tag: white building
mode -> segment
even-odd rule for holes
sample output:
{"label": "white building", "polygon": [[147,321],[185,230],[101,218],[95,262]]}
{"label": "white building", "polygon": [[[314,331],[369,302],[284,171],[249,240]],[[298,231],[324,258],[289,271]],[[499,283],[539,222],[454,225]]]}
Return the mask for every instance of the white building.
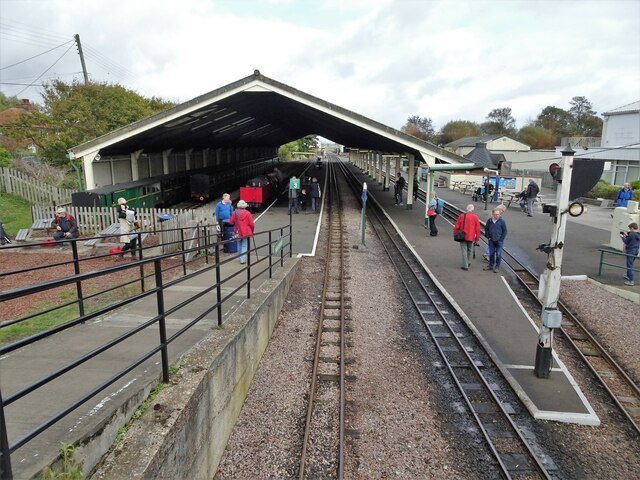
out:
{"label": "white building", "polygon": [[[624,183],[640,180],[640,100],[603,113],[604,120],[601,144],[600,148],[582,149],[576,149],[575,157],[605,159],[605,164],[602,179],[611,184],[620,186]],[[563,148],[557,147],[558,153]]]}

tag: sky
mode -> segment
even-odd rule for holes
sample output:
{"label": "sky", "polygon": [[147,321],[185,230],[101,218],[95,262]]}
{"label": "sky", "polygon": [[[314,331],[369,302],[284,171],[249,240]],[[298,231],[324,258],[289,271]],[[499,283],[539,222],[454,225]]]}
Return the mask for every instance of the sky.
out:
{"label": "sky", "polygon": [[569,110],[572,97],[585,96],[598,114],[640,100],[640,0],[441,0],[90,0],[0,0],[0,92],[40,103],[41,83],[57,78],[66,82],[83,79],[80,61],[72,36],[80,35],[89,77],[93,81],[117,83],[146,97],[154,96],[181,103],[250,75],[257,69],[265,76],[399,130],[412,115],[431,118],[436,129],[453,120],[485,121],[488,113],[495,108],[511,107],[518,129],[532,120],[548,105]]}

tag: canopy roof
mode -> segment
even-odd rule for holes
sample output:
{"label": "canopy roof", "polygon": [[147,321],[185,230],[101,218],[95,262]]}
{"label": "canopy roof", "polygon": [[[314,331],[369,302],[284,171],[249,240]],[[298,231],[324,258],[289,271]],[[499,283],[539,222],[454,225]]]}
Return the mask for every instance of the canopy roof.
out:
{"label": "canopy roof", "polygon": [[465,163],[466,159],[436,146],[268,78],[256,70],[254,74],[165,111],[116,130],[70,149],[72,159],[97,152],[102,156],[126,155],[141,150],[147,153],[171,149],[180,151],[206,149],[248,147],[269,147],[273,148],[308,135],[319,135],[351,149],[370,150],[393,154],[412,154],[428,162]]}

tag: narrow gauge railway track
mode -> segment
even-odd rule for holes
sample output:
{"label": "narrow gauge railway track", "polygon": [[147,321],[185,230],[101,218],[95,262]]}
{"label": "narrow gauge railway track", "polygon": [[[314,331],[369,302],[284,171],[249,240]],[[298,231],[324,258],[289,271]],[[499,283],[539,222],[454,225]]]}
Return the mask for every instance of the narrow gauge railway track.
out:
{"label": "narrow gauge railway track", "polygon": [[[561,312],[563,317],[560,331],[570,346],[574,349],[612,398],[614,402],[629,421],[637,433],[640,434],[640,390],[638,386],[577,317],[562,303],[558,302],[557,307]],[[536,319],[540,317],[542,305],[536,294],[539,286],[539,277],[507,250],[503,250],[503,264],[507,264],[511,271],[513,271],[526,298],[527,303],[535,308]],[[455,223],[458,214],[463,212],[446,204],[445,215]]]}
{"label": "narrow gauge railway track", "polygon": [[346,267],[344,230],[342,208],[335,169],[328,168],[329,181],[328,214],[328,234],[324,283],[318,326],[311,384],[299,470],[299,478],[342,478],[343,474],[345,431],[345,311],[350,300],[345,294],[345,283]]}
{"label": "narrow gauge railway track", "polygon": [[[553,462],[547,462],[548,468],[534,451],[534,447],[526,440],[514,420],[516,413],[513,405],[500,399],[498,395],[511,389],[464,321],[451,305],[410,250],[399,237],[391,225],[377,212],[377,208],[369,208],[367,212],[367,217],[397,270],[415,306],[443,361],[496,461],[499,469],[506,479],[525,475],[529,478],[551,478],[546,468],[553,469]],[[351,177],[350,183],[355,192],[361,186]],[[349,171],[343,166],[347,177]],[[499,379],[501,384],[495,384]]]}

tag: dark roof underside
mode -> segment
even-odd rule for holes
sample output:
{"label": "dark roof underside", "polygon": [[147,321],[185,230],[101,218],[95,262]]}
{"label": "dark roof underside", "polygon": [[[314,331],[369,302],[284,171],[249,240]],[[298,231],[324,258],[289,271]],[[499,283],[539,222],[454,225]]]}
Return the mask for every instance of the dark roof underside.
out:
{"label": "dark roof underside", "polygon": [[225,148],[257,147],[275,148],[308,135],[318,135],[349,148],[397,154],[410,153],[422,158],[420,151],[426,152],[439,160],[455,163],[465,162],[463,158],[434,145],[384,125],[266,77],[256,71],[253,75],[193,99],[166,111],[134,123],[71,149],[74,154],[82,154],[98,149],[102,156],[126,155],[139,150],[149,153],[172,149],[177,151]]}

